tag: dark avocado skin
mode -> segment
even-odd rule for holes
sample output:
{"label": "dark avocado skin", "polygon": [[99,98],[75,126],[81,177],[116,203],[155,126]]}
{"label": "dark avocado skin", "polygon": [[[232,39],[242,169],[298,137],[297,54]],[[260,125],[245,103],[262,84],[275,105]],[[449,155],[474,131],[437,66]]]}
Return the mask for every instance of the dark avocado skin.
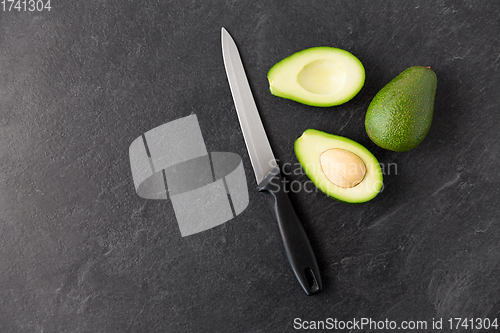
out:
{"label": "dark avocado skin", "polygon": [[432,122],[437,81],[436,75],[429,67],[414,66],[405,70],[377,93],[368,108],[365,120],[366,131],[371,140],[380,147],[393,151],[402,152],[413,149],[423,141],[429,130]]}

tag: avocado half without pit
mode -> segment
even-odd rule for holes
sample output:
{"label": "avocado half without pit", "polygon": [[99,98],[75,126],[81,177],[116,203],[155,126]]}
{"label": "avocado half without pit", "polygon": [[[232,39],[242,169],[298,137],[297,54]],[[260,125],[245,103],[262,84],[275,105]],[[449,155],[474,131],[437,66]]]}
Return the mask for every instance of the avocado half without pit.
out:
{"label": "avocado half without pit", "polygon": [[296,53],[280,61],[269,70],[268,79],[271,93],[276,96],[296,101],[307,105],[325,107],[339,105],[352,99],[361,89],[365,80],[365,71],[361,62],[353,55],[347,51],[331,47],[314,47]]}
{"label": "avocado half without pit", "polygon": [[337,200],[349,203],[361,203],[371,200],[380,192],[383,182],[383,178],[380,165],[375,157],[366,148],[354,141],[347,138],[330,134],[309,128],[295,142],[295,154],[307,175],[317,188],[329,196]]}

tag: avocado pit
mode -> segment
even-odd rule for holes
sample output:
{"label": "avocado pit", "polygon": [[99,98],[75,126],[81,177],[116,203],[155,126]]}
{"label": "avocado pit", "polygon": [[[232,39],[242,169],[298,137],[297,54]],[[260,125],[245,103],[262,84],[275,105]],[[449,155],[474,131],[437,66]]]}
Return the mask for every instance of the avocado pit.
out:
{"label": "avocado pit", "polygon": [[320,162],[322,170],[330,182],[342,188],[352,188],[359,184],[364,179],[366,172],[366,165],[360,157],[353,153],[347,150],[338,148],[334,148],[324,151],[320,156]]}

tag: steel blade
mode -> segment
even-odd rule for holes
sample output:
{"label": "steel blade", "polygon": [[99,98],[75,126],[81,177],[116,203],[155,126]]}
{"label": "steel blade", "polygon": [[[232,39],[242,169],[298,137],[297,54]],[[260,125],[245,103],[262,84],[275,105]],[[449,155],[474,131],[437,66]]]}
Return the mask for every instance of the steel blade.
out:
{"label": "steel blade", "polygon": [[260,184],[264,179],[276,166],[276,162],[260,117],[249,85],[239,53],[236,45],[232,38],[226,30],[222,28],[221,33],[223,57],[226,71],[231,91],[241,127],[257,183]]}

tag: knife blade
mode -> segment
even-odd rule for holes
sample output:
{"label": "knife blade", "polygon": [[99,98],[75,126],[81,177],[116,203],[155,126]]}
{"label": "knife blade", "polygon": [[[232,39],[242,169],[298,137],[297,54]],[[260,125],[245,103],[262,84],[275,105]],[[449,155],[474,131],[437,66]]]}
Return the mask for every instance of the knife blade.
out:
{"label": "knife blade", "polygon": [[270,192],[274,199],[274,211],[284,245],[286,256],[299,283],[307,295],[312,295],[322,290],[322,283],[316,258],[302,224],[295,212],[285,189],[279,166],[274,156],[253,97],[249,83],[235,42],[226,30],[222,27],[221,35],[223,59],[231,92],[244,138],[256,179],[258,190]]}

